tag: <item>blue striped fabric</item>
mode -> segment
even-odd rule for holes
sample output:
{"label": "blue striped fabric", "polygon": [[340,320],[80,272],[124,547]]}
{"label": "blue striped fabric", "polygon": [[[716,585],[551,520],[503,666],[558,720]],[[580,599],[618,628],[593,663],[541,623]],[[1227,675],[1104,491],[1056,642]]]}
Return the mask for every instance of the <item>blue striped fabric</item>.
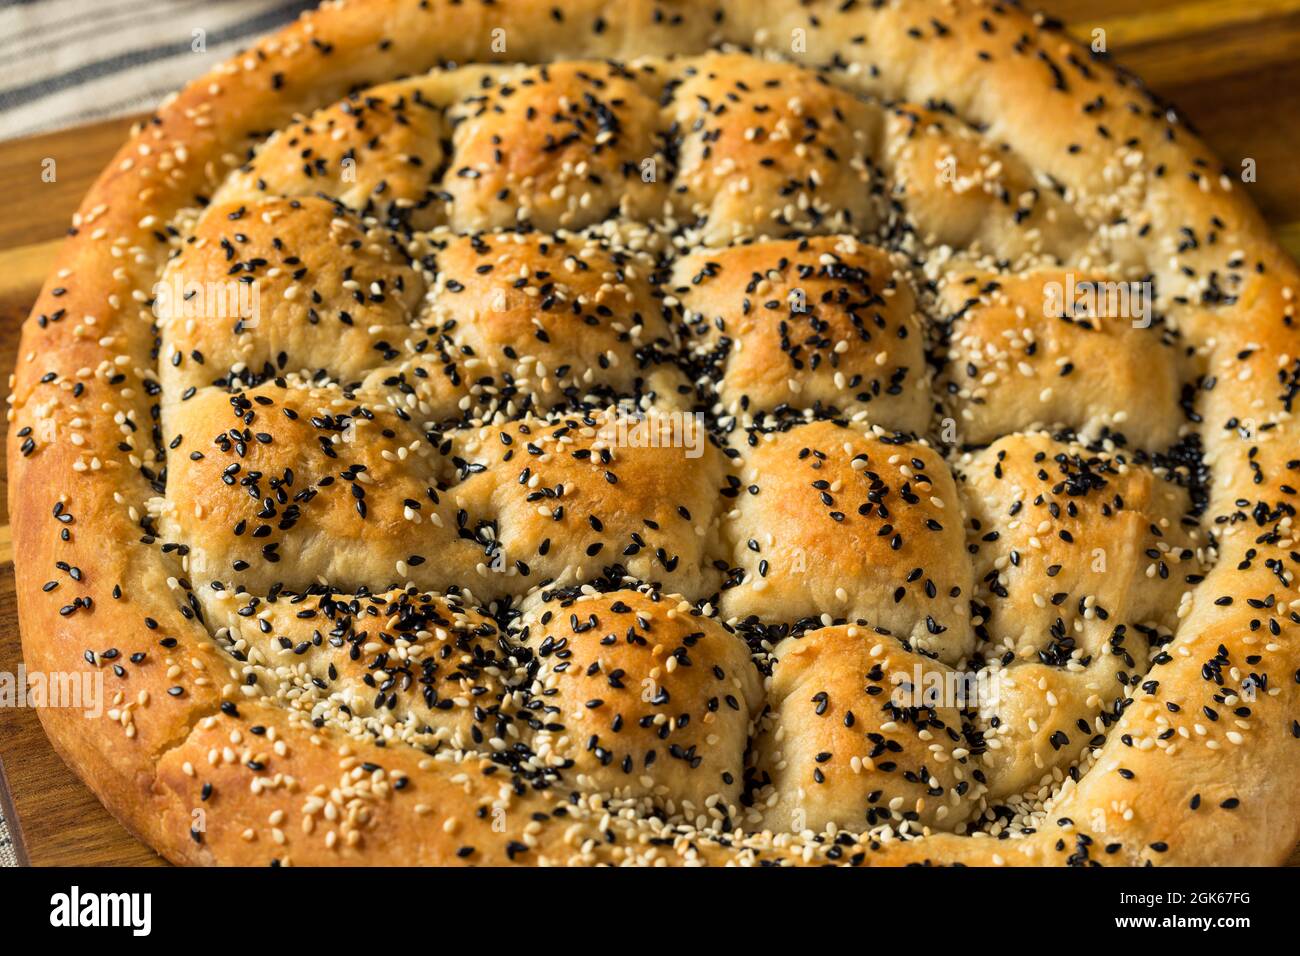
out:
{"label": "blue striped fabric", "polygon": [[254,39],[295,18],[303,10],[315,5],[315,0],[0,0],[0,139],[24,136],[152,108],[166,95],[248,45]]}

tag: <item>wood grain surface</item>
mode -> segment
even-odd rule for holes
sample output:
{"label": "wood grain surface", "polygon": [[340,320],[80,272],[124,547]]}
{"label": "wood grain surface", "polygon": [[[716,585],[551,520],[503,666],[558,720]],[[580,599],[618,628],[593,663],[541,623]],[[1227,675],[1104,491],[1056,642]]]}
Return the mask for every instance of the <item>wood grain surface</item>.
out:
{"label": "wood grain surface", "polygon": [[[1087,44],[1102,39],[1114,60],[1141,76],[1156,93],[1178,106],[1226,164],[1237,168],[1245,159],[1255,160],[1257,180],[1244,186],[1293,255],[1300,259],[1300,11],[1300,0],[1040,0],[1037,6],[1065,22],[1071,33]],[[23,140],[0,143],[0,180],[7,188],[0,195],[0,368],[12,370],[16,354],[19,328],[37,294],[69,220],[90,184],[126,136],[132,120],[120,119]],[[0,802],[14,834],[20,860],[37,865],[162,864],[161,858],[129,836],[52,751],[32,709],[0,708]],[[0,444],[0,671],[16,673],[21,657],[6,499],[4,449]],[[54,182],[41,178],[49,159],[56,165]],[[1300,866],[1300,849],[1289,863]]]}

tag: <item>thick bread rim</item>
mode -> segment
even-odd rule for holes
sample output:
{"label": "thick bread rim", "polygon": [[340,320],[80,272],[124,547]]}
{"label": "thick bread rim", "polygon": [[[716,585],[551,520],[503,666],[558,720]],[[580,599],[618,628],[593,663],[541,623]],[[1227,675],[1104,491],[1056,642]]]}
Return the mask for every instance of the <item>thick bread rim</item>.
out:
{"label": "thick bread rim", "polygon": [[[22,335],[11,401],[9,496],[24,654],[29,671],[66,672],[106,666],[105,649],[147,649],[147,665],[134,670],[103,721],[87,725],[79,712],[43,708],[39,714],[57,751],[129,830],[175,863],[401,864],[789,862],[1027,864],[1277,864],[1300,837],[1300,724],[1296,724],[1300,656],[1289,510],[1300,430],[1287,407],[1300,344],[1290,322],[1298,271],[1203,145],[1128,78],[1091,59],[1053,24],[995,0],[832,0],[565,0],[351,0],[327,4],[195,81],[139,125],[88,194]],[[485,760],[452,765],[289,725],[283,713],[259,703],[222,707],[225,664],[136,521],[152,492],[123,436],[148,437],[154,340],[137,299],[159,273],[168,247],[157,233],[244,158],[250,138],[365,86],[444,64],[677,55],[701,52],[720,42],[775,50],[799,62],[840,65],[844,80],[888,100],[944,101],[1100,210],[1122,172],[1165,167],[1123,190],[1128,227],[1152,226],[1144,246],[1150,271],[1189,298],[1190,325],[1220,386],[1202,396],[1206,455],[1214,480],[1205,524],[1219,532],[1219,562],[1200,587],[1164,663],[1152,667],[1153,693],[1141,688],[1082,781],[1056,807],[1043,831],[1013,841],[937,834],[906,843],[812,839],[797,835],[721,838],[616,815],[576,795],[504,794]],[[1248,721],[1198,720],[1207,660],[1269,677]],[[350,789],[360,838],[334,846],[294,838],[304,799],[316,787]],[[202,778],[226,796],[199,827]],[[43,592],[58,561],[80,569],[82,578]],[[495,28],[509,31],[508,54],[491,51]],[[249,759],[269,769],[249,792]],[[1174,713],[1166,705],[1179,698],[1197,705]],[[507,808],[501,833],[489,806]],[[171,650],[139,635],[175,638]]]}

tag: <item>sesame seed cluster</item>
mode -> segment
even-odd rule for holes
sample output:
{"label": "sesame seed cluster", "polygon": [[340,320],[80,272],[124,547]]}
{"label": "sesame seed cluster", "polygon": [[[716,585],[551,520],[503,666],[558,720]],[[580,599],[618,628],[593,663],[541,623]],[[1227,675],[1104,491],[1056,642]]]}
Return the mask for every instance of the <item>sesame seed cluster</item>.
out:
{"label": "sesame seed cluster", "polygon": [[[150,367],[127,359],[17,390],[15,441],[32,462],[70,443],[75,475],[129,472],[141,483],[96,506],[133,547],[100,557],[92,579],[123,607],[153,591],[167,608],[83,658],[115,675],[112,721],[153,753],[163,826],[186,832],[176,859],[283,863],[377,858],[397,840],[434,862],[899,861],[1162,862],[1172,844],[1153,804],[1232,816],[1244,803],[1230,773],[1264,721],[1297,738],[1281,641],[1296,624],[1289,473],[1292,309],[1286,262],[1240,244],[1240,228],[1219,214],[1172,230],[1167,204],[1146,212],[1152,181],[1183,174],[1197,191],[1229,190],[1207,170],[1131,159],[1141,140],[1114,142],[1112,110],[1186,135],[1126,81],[1082,99],[1090,140],[1034,143],[942,98],[891,95],[878,67],[847,56],[797,63],[764,45],[715,42],[688,55],[560,59],[550,64],[444,64],[257,127],[196,195],[147,227],[150,252],[102,237],[123,260],[118,285],[151,335]],[[1023,57],[1057,94],[1099,82],[1088,62],[1032,45],[1021,15],[993,2],[963,21],[978,62]],[[50,436],[37,426],[80,401],[88,381],[120,389],[113,459],[86,452],[77,416]],[[1114,149],[1098,187],[1070,183],[1035,155],[1048,147],[1066,157]],[[1256,308],[1260,342],[1225,349],[1211,321],[1218,308]],[[900,44],[944,41],[955,27],[896,12]],[[1117,284],[1142,289],[1141,313],[1114,314],[1087,294]],[[33,324],[93,339],[95,321],[53,307]],[[62,491],[52,511],[61,542],[74,547],[79,497]],[[43,594],[84,591],[82,566],[60,558]],[[1209,776],[1157,770],[1211,752]],[[84,594],[60,607],[65,622],[95,612]],[[305,56],[333,55],[315,35]]]}

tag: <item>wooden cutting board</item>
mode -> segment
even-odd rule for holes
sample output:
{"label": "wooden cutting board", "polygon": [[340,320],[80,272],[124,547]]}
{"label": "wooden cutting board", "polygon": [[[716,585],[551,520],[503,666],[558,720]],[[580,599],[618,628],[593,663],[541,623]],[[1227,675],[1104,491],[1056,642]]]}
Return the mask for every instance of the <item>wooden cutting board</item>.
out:
{"label": "wooden cutting board", "polygon": [[[1115,59],[1144,78],[1155,91],[1180,107],[1229,167],[1239,168],[1244,159],[1255,160],[1258,180],[1245,187],[1294,255],[1300,258],[1300,79],[1300,0],[1040,0],[1039,6],[1061,19],[1086,43],[1102,36]],[[36,296],[70,217],[86,190],[128,133],[128,118],[0,145],[0,181],[10,186],[0,199],[0,370],[13,369],[20,326]],[[0,799],[22,861],[38,865],[119,865],[162,864],[160,858],[126,833],[52,751],[32,709],[0,709]],[[0,671],[15,672],[21,655],[6,501],[4,450],[0,445]],[[42,181],[42,163],[50,158],[56,162],[56,181]],[[1289,862],[1300,866],[1300,849]]]}

